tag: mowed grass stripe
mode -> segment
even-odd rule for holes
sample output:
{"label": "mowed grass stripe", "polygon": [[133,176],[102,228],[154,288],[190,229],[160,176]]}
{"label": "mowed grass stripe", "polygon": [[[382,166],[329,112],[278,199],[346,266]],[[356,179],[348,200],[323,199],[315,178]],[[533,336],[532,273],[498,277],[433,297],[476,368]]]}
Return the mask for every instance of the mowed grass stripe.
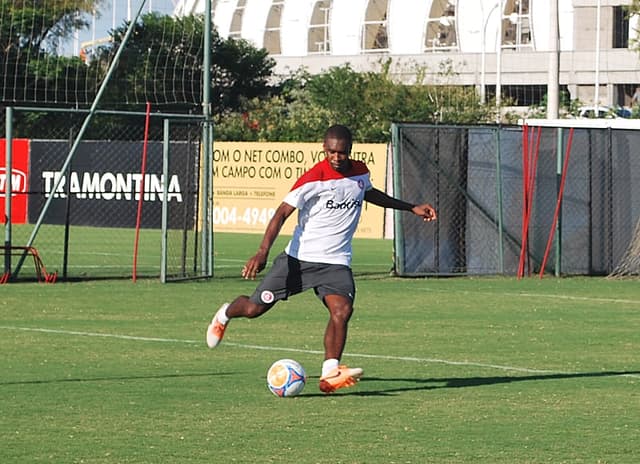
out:
{"label": "mowed grass stripe", "polygon": [[[574,301],[580,301],[600,303],[634,304],[640,305],[640,299],[636,300],[631,299],[609,298],[570,295],[556,294],[546,294],[520,293],[500,292],[500,296],[511,297],[535,298],[556,299]],[[456,290],[456,292],[461,294],[479,296],[477,295],[490,296],[496,296],[496,293],[489,292],[475,291]],[[432,293],[451,293],[451,290],[428,288],[430,289],[417,290]]]}
{"label": "mowed grass stripe", "polygon": [[[348,357],[409,362],[431,364],[440,364],[456,366],[466,366],[504,371],[520,372],[534,374],[582,375],[582,373],[520,367],[468,361],[457,361],[441,359],[404,356],[382,355],[359,353],[344,353]],[[134,341],[169,343],[203,344],[203,340],[195,340],[168,338],[136,336],[121,334],[102,333],[28,327],[0,326],[1,330],[9,330],[35,332],[54,334],[119,339]],[[267,346],[225,342],[227,346],[254,350],[275,351],[310,354],[323,354],[323,351],[284,347]],[[640,378],[637,374],[621,373],[612,377],[629,377]]]}

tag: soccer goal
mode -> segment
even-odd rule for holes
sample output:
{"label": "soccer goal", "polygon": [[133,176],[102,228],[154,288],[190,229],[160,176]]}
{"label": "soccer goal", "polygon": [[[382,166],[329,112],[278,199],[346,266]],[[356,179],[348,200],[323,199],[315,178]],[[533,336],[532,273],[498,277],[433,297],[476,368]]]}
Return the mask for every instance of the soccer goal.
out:
{"label": "soccer goal", "polygon": [[[13,176],[12,195],[0,198],[0,203],[7,206],[11,216],[5,225],[5,246],[36,248],[45,267],[57,272],[60,280],[108,278],[156,278],[164,276],[168,280],[209,276],[208,238],[211,230],[207,218],[211,197],[203,179],[202,118],[156,112],[150,119],[145,136],[145,114],[99,114],[89,136],[80,142],[73,160],[63,169],[71,142],[55,134],[43,138],[14,139],[11,153]],[[27,255],[5,253],[5,271],[15,278],[36,278]]]}
{"label": "soccer goal", "polygon": [[39,271],[27,264],[28,250],[37,250],[38,261],[59,279],[160,277],[165,281],[211,275],[212,264],[210,211],[211,203],[211,124],[208,95],[201,83],[210,81],[209,51],[210,15],[176,15],[172,0],[133,2],[131,18],[103,29],[99,37],[83,43],[80,35],[105,12],[99,2],[43,1],[36,10],[13,1],[3,6],[12,10],[0,16],[7,43],[0,55],[0,98],[6,110],[0,117],[5,128],[4,149],[0,157],[0,205],[5,214],[3,281],[32,277]]}

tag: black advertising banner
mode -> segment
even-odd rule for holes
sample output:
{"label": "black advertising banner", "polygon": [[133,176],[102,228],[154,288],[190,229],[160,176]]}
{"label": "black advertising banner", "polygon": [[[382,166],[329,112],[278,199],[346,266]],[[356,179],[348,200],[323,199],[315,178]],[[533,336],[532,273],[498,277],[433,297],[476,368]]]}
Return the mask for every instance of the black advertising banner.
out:
{"label": "black advertising banner", "polygon": [[[163,148],[161,142],[148,142],[144,180],[141,173],[143,142],[113,141],[87,141],[80,143],[68,170],[63,173],[59,171],[69,153],[69,143],[65,141],[49,140],[35,140],[31,142],[30,171],[30,190],[28,210],[28,219],[30,223],[36,222],[47,199],[53,196],[50,207],[44,219],[44,224],[63,224],[68,221],[71,225],[130,228],[135,227],[139,199],[144,185],[141,228],[160,228],[164,183],[168,182],[169,228],[193,228],[197,212],[198,143],[172,142],[170,146],[169,177],[165,180],[162,174],[162,156]],[[60,177],[63,177],[57,189],[53,190]]]}

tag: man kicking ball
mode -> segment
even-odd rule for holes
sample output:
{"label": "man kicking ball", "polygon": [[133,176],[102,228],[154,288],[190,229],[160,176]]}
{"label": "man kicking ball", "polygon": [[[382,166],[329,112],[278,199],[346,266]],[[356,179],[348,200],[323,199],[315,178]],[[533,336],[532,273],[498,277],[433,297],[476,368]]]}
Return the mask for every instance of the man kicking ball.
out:
{"label": "man kicking ball", "polygon": [[322,392],[329,393],[341,388],[353,386],[361,377],[364,371],[360,368],[351,368],[340,364],[346,341],[348,324],[353,312],[356,289],[351,269],[352,241],[361,213],[364,201],[386,208],[409,211],[428,221],[436,220],[436,210],[429,204],[414,205],[389,196],[371,185],[369,169],[363,162],[350,159],[353,136],[347,127],[335,124],[326,131],[323,145],[325,157],[297,180],[276,211],[268,224],[257,253],[247,261],[242,270],[242,278],[255,279],[256,275],[265,268],[270,250],[287,218],[298,208],[298,222],[291,239],[284,251],[275,258],[272,266],[251,296],[241,295],[231,302],[223,304],[215,314],[207,329],[206,342],[210,348],[217,347],[231,319],[240,317],[255,318],[265,313],[279,301],[312,288],[329,312],[329,319],[324,336],[325,353],[319,387]]}

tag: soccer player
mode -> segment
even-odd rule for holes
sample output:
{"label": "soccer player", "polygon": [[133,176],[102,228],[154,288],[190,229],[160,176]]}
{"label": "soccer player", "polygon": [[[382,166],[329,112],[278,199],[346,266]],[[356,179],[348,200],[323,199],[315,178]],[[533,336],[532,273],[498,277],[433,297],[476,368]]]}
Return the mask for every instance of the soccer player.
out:
{"label": "soccer player", "polygon": [[353,313],[356,290],[350,265],[352,254],[352,239],[360,217],[364,200],[382,207],[408,211],[422,217],[424,221],[436,220],[436,210],[428,203],[416,205],[394,198],[371,186],[369,169],[363,162],[350,159],[353,136],[347,127],[335,124],[326,131],[323,144],[325,158],[300,177],[276,210],[267,227],[257,253],[246,262],[241,273],[244,279],[253,279],[265,268],[270,250],[284,222],[298,208],[298,222],[291,239],[284,251],[275,258],[269,271],[251,296],[241,295],[231,302],[223,304],[215,314],[206,331],[206,344],[213,349],[221,341],[230,319],[241,317],[254,318],[263,315],[279,301],[309,289],[313,290],[329,311],[329,319],[324,336],[325,355],[319,386],[321,392],[330,393],[340,388],[353,386],[363,374],[362,368],[350,368],[339,363],[346,343],[348,323]]}

